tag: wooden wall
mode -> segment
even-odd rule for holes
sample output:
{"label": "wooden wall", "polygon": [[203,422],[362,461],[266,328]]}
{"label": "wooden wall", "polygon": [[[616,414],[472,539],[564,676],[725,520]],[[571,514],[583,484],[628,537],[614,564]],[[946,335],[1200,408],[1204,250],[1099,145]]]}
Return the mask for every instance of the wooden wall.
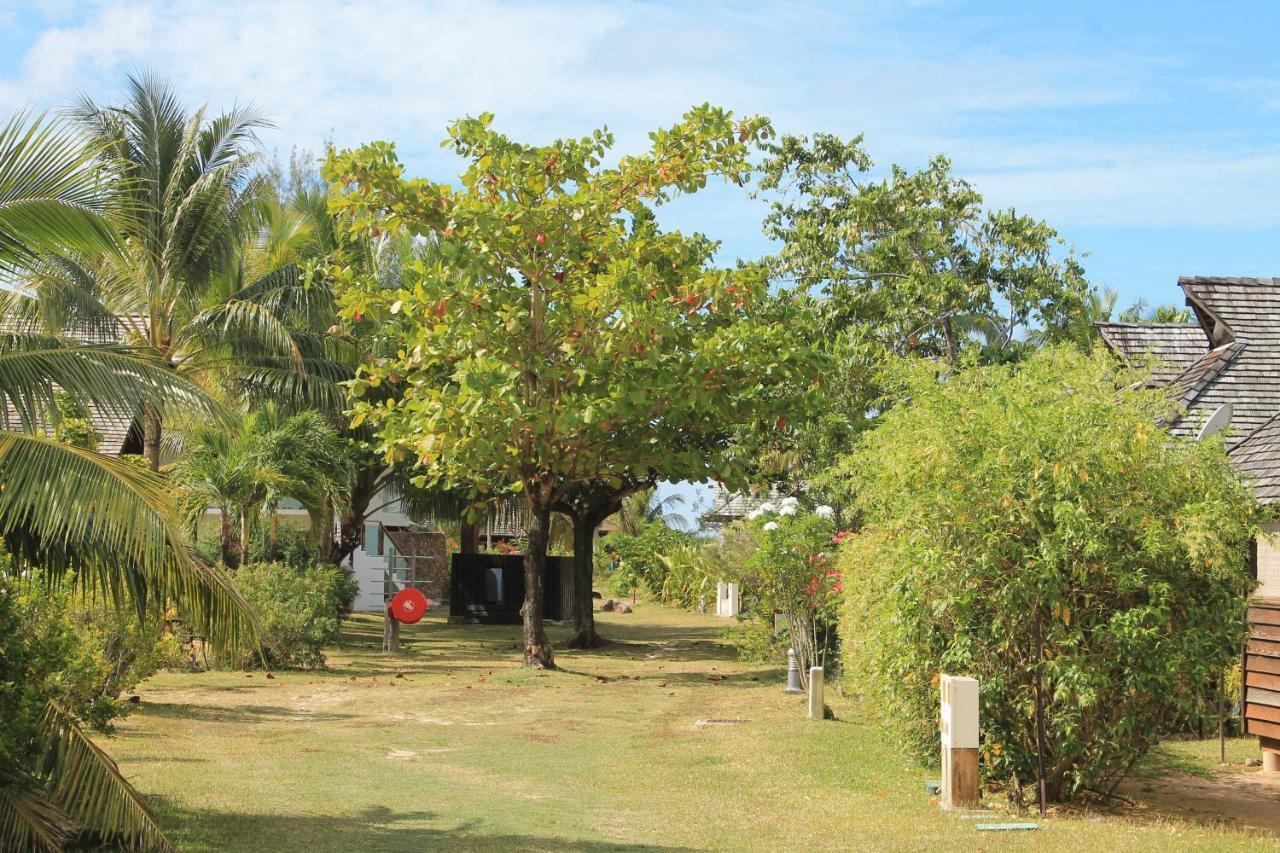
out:
{"label": "wooden wall", "polygon": [[1250,633],[1243,661],[1243,714],[1245,731],[1260,738],[1261,746],[1266,749],[1280,749],[1280,599],[1260,598],[1251,601],[1248,613]]}

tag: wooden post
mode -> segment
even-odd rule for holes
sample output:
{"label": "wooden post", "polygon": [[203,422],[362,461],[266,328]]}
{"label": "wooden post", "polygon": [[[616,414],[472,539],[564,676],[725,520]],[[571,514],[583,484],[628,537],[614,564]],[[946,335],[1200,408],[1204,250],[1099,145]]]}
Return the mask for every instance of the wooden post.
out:
{"label": "wooden post", "polygon": [[977,809],[980,805],[979,742],[978,708],[979,700],[978,680],[966,677],[942,675],[940,679],[941,732],[941,806],[945,809]]}
{"label": "wooden post", "polygon": [[810,668],[809,679],[808,712],[808,718],[819,720],[824,719],[824,667],[815,666]]}

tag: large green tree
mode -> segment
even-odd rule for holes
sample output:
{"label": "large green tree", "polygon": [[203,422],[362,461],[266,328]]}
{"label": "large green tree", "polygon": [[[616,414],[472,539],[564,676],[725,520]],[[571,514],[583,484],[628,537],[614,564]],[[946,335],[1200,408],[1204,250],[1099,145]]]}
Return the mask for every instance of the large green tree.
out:
{"label": "large green tree", "polygon": [[955,175],[943,156],[914,172],[895,166],[878,178],[858,136],[849,140],[828,133],[785,137],[772,144],[762,170],[761,194],[771,201],[764,232],[780,245],[769,265],[776,280],[796,283],[814,298],[810,306],[819,345],[829,350],[835,368],[822,386],[828,398],[819,416],[776,436],[746,436],[743,451],[760,461],[759,480],[796,479],[820,487],[821,474],[870,422],[869,417],[894,402],[876,380],[880,365],[893,358],[913,353],[955,363],[966,350],[978,350],[985,362],[1007,361],[1042,343],[1068,339],[1092,340],[1091,291],[1076,255],[1047,223],[1013,210],[989,210],[974,187]]}
{"label": "large green tree", "polygon": [[737,467],[709,437],[747,423],[771,428],[794,399],[778,390],[804,386],[813,376],[811,351],[796,347],[788,325],[790,301],[770,296],[761,270],[716,268],[709,263],[716,245],[704,237],[660,230],[652,208],[678,194],[697,191],[716,175],[741,184],[750,177],[748,143],[768,134],[768,123],[705,106],[694,109],[676,126],[652,133],[650,150],[602,166],[614,139],[606,131],[542,146],[520,144],[492,130],[490,115],[453,124],[448,143],[469,162],[457,185],[405,178],[391,144],[379,143],[330,156],[325,175],[338,186],[332,201],[356,234],[372,240],[406,233],[435,240],[437,250],[407,265],[401,286],[391,289],[353,270],[337,270],[346,315],[356,320],[377,309],[388,312],[387,336],[396,344],[366,367],[354,387],[360,393],[392,383],[398,394],[358,405],[356,419],[373,418],[388,460],[414,459],[421,483],[461,489],[481,498],[514,489],[524,496],[531,518],[525,563],[524,644],[527,665],[553,666],[542,618],[545,554],[551,511],[574,490],[599,481],[619,489],[659,471],[672,478],[736,480]]}

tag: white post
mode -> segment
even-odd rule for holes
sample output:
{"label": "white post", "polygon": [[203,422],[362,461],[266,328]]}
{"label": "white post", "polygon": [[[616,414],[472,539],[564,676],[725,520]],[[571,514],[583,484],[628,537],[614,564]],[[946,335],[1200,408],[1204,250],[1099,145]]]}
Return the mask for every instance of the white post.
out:
{"label": "white post", "polygon": [[716,616],[730,618],[736,617],[740,611],[740,601],[738,584],[722,581],[717,583]]}
{"label": "white post", "polygon": [[824,719],[824,667],[815,666],[810,668],[809,681],[808,712],[809,718],[820,720]]}
{"label": "white post", "polygon": [[978,754],[979,742],[979,684],[976,679],[959,676],[942,675],[940,679],[940,726],[942,762],[941,783],[941,804],[944,809],[979,807],[980,794]]}

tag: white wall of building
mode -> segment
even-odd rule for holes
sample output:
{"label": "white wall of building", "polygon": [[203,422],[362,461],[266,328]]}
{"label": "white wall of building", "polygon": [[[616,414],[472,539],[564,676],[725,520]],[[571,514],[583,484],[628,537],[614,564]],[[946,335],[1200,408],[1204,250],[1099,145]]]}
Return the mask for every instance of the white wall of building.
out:
{"label": "white wall of building", "polygon": [[[358,589],[355,605],[355,611],[382,613],[384,606],[384,589],[385,573],[394,550],[389,537],[383,536],[383,555],[376,554],[376,524],[398,527],[408,527],[412,521],[399,510],[398,502],[380,508],[366,519],[367,538],[374,537],[374,542],[364,542],[353,552],[350,564]],[[371,503],[376,507],[384,503],[386,499],[379,495]]]}
{"label": "white wall of building", "polygon": [[1254,593],[1254,597],[1280,599],[1280,522],[1271,522],[1263,528],[1264,532],[1257,539],[1257,569],[1259,584]]}

